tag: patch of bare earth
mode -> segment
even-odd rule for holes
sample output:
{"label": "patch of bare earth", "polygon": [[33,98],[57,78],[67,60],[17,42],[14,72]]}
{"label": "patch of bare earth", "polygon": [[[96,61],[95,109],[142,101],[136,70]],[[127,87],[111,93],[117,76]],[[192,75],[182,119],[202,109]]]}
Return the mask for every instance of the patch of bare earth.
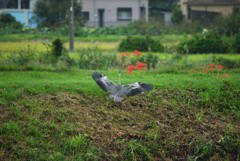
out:
{"label": "patch of bare earth", "polygon": [[[206,143],[222,140],[227,131],[235,138],[240,138],[240,121],[223,114],[219,115],[207,107],[203,107],[202,110],[198,108],[194,108],[198,96],[187,92],[183,93],[156,89],[151,93],[144,93],[131,98],[126,98],[121,102],[116,103],[108,97],[86,96],[79,94],[61,93],[57,93],[53,95],[47,94],[39,94],[34,96],[22,95],[22,99],[33,102],[39,106],[35,112],[33,108],[21,105],[18,107],[28,115],[30,113],[43,122],[47,122],[53,119],[58,126],[63,128],[66,123],[73,126],[69,127],[67,131],[68,135],[72,136],[80,134],[89,134],[93,142],[95,147],[99,149],[103,154],[100,160],[112,160],[114,157],[120,159],[123,152],[127,150],[130,140],[136,140],[140,146],[151,147],[152,160],[186,160],[195,155],[196,146],[201,142]],[[8,111],[1,107],[0,112],[6,122],[12,118],[8,116]],[[237,154],[229,154],[228,157],[231,160],[237,159]],[[222,159],[217,154],[214,159]],[[50,124],[48,130],[51,130]],[[51,138],[53,140],[57,141],[57,139]],[[190,102],[184,101],[189,99]],[[136,159],[142,160],[140,157]]]}

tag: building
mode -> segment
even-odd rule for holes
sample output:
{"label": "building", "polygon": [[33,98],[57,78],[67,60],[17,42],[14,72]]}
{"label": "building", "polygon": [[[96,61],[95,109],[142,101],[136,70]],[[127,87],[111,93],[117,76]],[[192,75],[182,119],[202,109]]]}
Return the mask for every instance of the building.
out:
{"label": "building", "polygon": [[33,14],[34,5],[37,0],[0,0],[0,14],[4,12],[4,13],[8,13],[15,17],[17,21],[21,22],[26,27],[35,27],[38,25],[34,23],[30,23],[29,20],[32,18]]}
{"label": "building", "polygon": [[84,18],[87,20],[85,26],[88,27],[115,27],[125,25],[136,20],[148,21],[148,0],[81,0],[83,5],[82,13]]}
{"label": "building", "polygon": [[240,9],[240,0],[180,0],[180,6],[185,20],[190,20],[193,22],[198,20],[200,22],[206,22],[206,20],[210,21],[214,19],[215,16],[221,14],[222,16],[226,16],[232,14],[233,12],[238,13],[240,13],[239,11]]}
{"label": "building", "polygon": [[[86,20],[85,27],[114,27],[118,26],[125,25],[136,20],[148,21],[148,0],[79,0],[83,3],[82,15]],[[21,22],[26,27],[35,27],[38,25],[29,22],[33,15],[34,4],[35,4],[37,0],[0,0],[0,14],[4,12],[10,14],[16,18],[16,20]]]}

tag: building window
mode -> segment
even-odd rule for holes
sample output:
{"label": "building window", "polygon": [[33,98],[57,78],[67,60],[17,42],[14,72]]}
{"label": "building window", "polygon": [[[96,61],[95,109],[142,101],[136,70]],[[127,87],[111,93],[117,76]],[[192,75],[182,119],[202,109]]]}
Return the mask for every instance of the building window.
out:
{"label": "building window", "polygon": [[240,12],[239,8],[235,7],[233,9],[233,14],[239,14]]}
{"label": "building window", "polygon": [[132,9],[130,8],[117,8],[117,19],[120,20],[131,20],[132,18]]}
{"label": "building window", "polygon": [[81,15],[84,20],[89,20],[89,12],[81,12]]}
{"label": "building window", "polygon": [[18,0],[8,0],[7,3],[7,8],[12,9],[17,9],[18,7]]}
{"label": "building window", "polygon": [[21,9],[29,9],[29,0],[21,0]]}

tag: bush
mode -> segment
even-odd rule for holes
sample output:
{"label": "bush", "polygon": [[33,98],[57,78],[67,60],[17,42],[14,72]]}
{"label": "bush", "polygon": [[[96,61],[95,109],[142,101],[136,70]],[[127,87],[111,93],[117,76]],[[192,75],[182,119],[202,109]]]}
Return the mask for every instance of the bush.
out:
{"label": "bush", "polygon": [[240,53],[240,31],[237,35],[236,33],[235,40],[235,44],[234,42],[233,47],[237,53]]}
{"label": "bush", "polygon": [[152,38],[147,35],[148,36],[126,36],[128,37],[120,42],[118,50],[121,52],[130,51],[138,50],[139,51],[149,51],[149,47],[152,52],[162,52],[164,51],[164,47],[159,41]]}
{"label": "bush", "polygon": [[212,26],[213,30],[214,30],[218,33],[222,35],[222,34],[226,34],[228,36],[234,35],[238,33],[239,33],[240,25],[240,14],[233,14],[231,15],[230,15],[226,17],[219,16],[217,17],[216,18]]}
{"label": "bush", "polygon": [[216,32],[211,31],[201,34],[195,34],[192,39],[182,42],[177,46],[177,51],[180,53],[226,53],[227,49],[226,45],[223,42],[221,38]]}
{"label": "bush", "polygon": [[115,67],[116,63],[116,54],[108,55],[103,54],[102,51],[98,50],[97,51],[97,47],[91,47],[93,48],[83,49],[79,52],[79,56],[80,58],[77,62],[77,68],[80,69],[91,69],[93,70],[100,69],[104,70],[109,69]]}
{"label": "bush", "polygon": [[172,16],[171,20],[174,24],[178,24],[182,22],[182,12],[179,6],[175,6],[172,10],[173,15]]}
{"label": "bush", "polygon": [[224,66],[224,68],[230,69],[235,68],[239,68],[240,66],[240,62],[235,60],[228,59],[221,57],[218,58],[214,57],[213,57],[211,61],[215,64],[220,64]]}
{"label": "bush", "polygon": [[133,22],[128,24],[127,27],[128,28],[130,32],[129,34],[136,35],[158,35],[162,34],[162,29],[160,24],[156,21],[152,22],[154,21],[145,22],[141,21],[135,21]]}
{"label": "bush", "polygon": [[[6,31],[7,33],[9,29],[12,30],[22,29],[23,27],[23,25],[18,21],[16,21],[15,17],[14,17],[10,14],[6,13],[2,13],[1,15],[0,13],[0,28],[3,28],[5,33]],[[7,31],[6,30],[7,28]]]}
{"label": "bush", "polygon": [[52,49],[52,53],[55,57],[59,57],[64,54],[63,53],[65,50],[64,45],[63,47],[63,42],[58,38],[56,39],[52,42],[51,49]]}

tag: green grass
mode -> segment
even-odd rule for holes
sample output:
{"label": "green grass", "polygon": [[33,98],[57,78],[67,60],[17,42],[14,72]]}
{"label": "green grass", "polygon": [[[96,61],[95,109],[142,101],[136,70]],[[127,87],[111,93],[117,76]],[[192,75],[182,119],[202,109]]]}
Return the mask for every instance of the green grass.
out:
{"label": "green grass", "polygon": [[[68,36],[50,35],[25,34],[12,34],[10,35],[1,35],[0,38],[0,42],[13,42],[30,41],[39,41],[52,40],[57,38],[60,37],[63,41],[67,42],[69,41],[69,37]],[[90,42],[97,42],[95,41],[102,42],[107,42],[118,41],[124,38],[125,38],[125,36],[111,35],[106,35],[102,36],[95,36],[79,37],[75,37],[74,39],[75,41]]]}
{"label": "green grass", "polygon": [[[1,35],[0,38],[0,42],[12,42],[31,41],[37,41],[52,40],[59,37],[59,35],[48,35],[30,34],[12,34],[8,35]],[[91,36],[83,37],[75,37],[75,41],[86,42],[113,42],[117,41],[117,42],[125,38],[126,38],[126,36],[118,35],[101,35],[97,36],[89,35]],[[162,42],[167,43],[172,43],[182,41],[191,37],[190,35],[161,35],[157,36],[153,36],[153,37],[158,39]],[[67,36],[60,36],[63,41],[67,42],[69,41],[69,37]]]}
{"label": "green grass", "polygon": [[[93,160],[110,158],[120,160],[150,160],[170,158],[174,160],[182,158],[195,158],[199,156],[206,159],[210,157],[214,159],[236,158],[238,153],[240,130],[239,124],[240,117],[239,108],[232,105],[237,101],[238,96],[234,97],[234,93],[239,95],[240,83],[240,75],[229,71],[231,77],[216,77],[202,73],[192,73],[187,71],[177,74],[166,74],[158,70],[153,70],[127,75],[124,70],[121,79],[122,84],[133,83],[137,81],[154,84],[154,88],[152,91],[127,99],[120,103],[115,103],[96,85],[91,76],[94,70],[69,70],[71,71],[54,72],[26,71],[0,72],[0,124],[1,148],[0,158],[6,158],[14,160],[74,160],[78,158]],[[118,83],[118,70],[99,71],[97,72],[105,74],[114,82]],[[227,110],[219,106],[233,106]],[[216,112],[217,109],[224,112]],[[184,148],[186,143],[188,148]],[[216,149],[215,144],[219,144]]]}
{"label": "green grass", "polygon": [[[61,88],[74,91],[78,90],[85,94],[98,95],[104,95],[105,93],[97,88],[96,84],[92,79],[91,74],[95,71],[89,70],[71,70],[73,71],[49,72],[28,71],[24,72],[18,71],[7,72],[0,72],[0,89],[4,89],[9,92],[7,92],[6,96],[12,96],[14,98],[18,96],[24,92],[24,87],[37,93],[54,93],[60,90]],[[237,89],[239,86],[240,75],[235,73],[231,77],[223,78],[217,78],[213,75],[209,76],[204,73],[197,73],[197,74],[189,72],[185,74],[165,74],[160,71],[154,70],[154,71],[135,73],[135,75],[127,75],[126,72],[128,71],[123,71],[122,78],[121,80],[122,84],[127,84],[132,83],[138,81],[143,82],[147,82],[156,86],[160,85],[164,85],[168,87],[182,89],[188,88],[192,88],[196,90],[203,91],[207,89],[214,92],[219,90],[220,86],[213,86],[213,84],[220,84],[224,80],[228,80],[232,89],[235,85]],[[116,83],[118,82],[118,70],[104,71],[98,71],[107,75],[110,79]]]}
{"label": "green grass", "polygon": [[[179,57],[179,55],[163,53],[153,53],[159,56],[160,61],[155,69],[143,71],[134,71],[134,75],[126,75],[125,65],[130,65],[134,59],[117,58],[115,66],[111,66],[105,70],[79,70],[75,68],[68,68],[64,62],[59,62],[55,65],[49,64],[42,64],[37,61],[32,61],[32,58],[40,55],[34,51],[25,49],[17,52],[19,58],[12,56],[13,62],[4,62],[5,57],[15,53],[1,53],[2,69],[6,71],[0,71],[0,160],[125,160],[230,160],[237,160],[240,154],[240,100],[240,91],[239,54],[215,54],[191,55]],[[137,82],[149,83],[155,85],[153,90],[125,99],[121,102],[114,102],[105,92],[100,89],[90,75],[95,71],[107,75],[113,82],[118,83],[118,70],[122,70],[121,85]],[[99,57],[95,63],[92,55],[101,54],[111,56],[115,51],[100,52],[96,50],[84,51],[89,55],[85,61],[89,60],[92,66],[105,62],[106,57]],[[217,68],[208,74],[201,72],[205,64],[219,64],[220,60],[225,67],[218,73]],[[180,36],[168,35],[164,41],[174,43],[186,37]],[[69,54],[75,60],[79,59],[79,52]],[[228,72],[229,77],[221,77]],[[215,61],[214,57],[223,59]],[[110,42],[100,42],[106,45]],[[142,53],[143,57],[149,53]],[[193,68],[196,72],[189,71]],[[236,66],[230,66],[232,62]],[[22,63],[22,66],[15,63]],[[7,71],[12,70],[21,70],[19,71]]]}
{"label": "green grass", "polygon": [[[166,74],[157,69],[128,75],[122,70],[121,84],[129,84],[137,81],[154,84],[154,90],[138,95],[128,99],[124,99],[121,103],[115,103],[96,85],[91,76],[94,70],[73,70],[58,72],[23,71],[0,72],[0,129],[1,143],[0,158],[7,158],[13,160],[73,160],[77,159],[88,160],[108,159],[115,160],[150,160],[171,158],[173,160],[195,158],[200,156],[204,159],[210,158],[215,159],[236,159],[239,153],[240,141],[240,129],[239,125],[240,115],[238,105],[234,105],[238,100],[240,93],[240,74],[228,72],[232,77],[217,77],[203,73],[194,73],[187,71],[183,71],[177,74]],[[118,70],[99,71],[97,72],[105,74],[114,82],[118,83]]]}

